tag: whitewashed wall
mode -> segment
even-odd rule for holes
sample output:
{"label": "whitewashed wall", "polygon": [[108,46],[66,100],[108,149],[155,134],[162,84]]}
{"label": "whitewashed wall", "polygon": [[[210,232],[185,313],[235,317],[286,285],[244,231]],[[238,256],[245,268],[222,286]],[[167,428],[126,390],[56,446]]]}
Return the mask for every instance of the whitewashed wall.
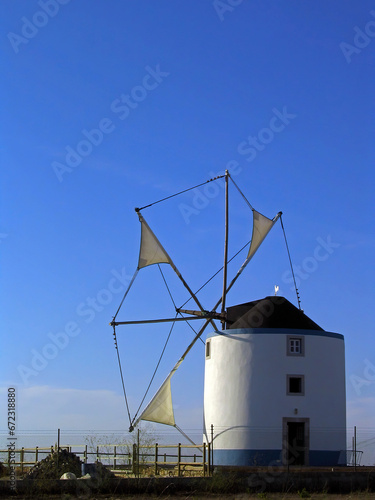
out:
{"label": "whitewashed wall", "polygon": [[[244,329],[242,330],[225,330],[222,335],[213,334],[207,338],[210,343],[210,358],[205,360],[204,413],[204,421],[207,434],[210,440],[210,425],[214,425],[215,449],[267,449],[280,450],[282,446],[282,417],[310,418],[310,450],[343,450],[346,446],[346,434],[345,361],[343,336],[322,331],[274,329]],[[287,375],[304,375],[305,386],[304,395],[287,395]],[[287,356],[287,335],[304,337],[304,356]]]}

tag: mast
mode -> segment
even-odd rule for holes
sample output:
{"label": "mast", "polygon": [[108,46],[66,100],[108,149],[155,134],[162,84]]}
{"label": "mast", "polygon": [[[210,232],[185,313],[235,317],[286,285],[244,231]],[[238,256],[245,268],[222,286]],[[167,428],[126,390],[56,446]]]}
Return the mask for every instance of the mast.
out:
{"label": "mast", "polygon": [[[224,257],[223,280],[223,286],[221,314],[224,316],[225,314],[225,307],[227,287],[227,275],[228,253],[228,228],[229,230],[228,217],[228,169],[225,172],[225,232],[224,253]],[[225,317],[221,321],[223,330],[225,327]]]}

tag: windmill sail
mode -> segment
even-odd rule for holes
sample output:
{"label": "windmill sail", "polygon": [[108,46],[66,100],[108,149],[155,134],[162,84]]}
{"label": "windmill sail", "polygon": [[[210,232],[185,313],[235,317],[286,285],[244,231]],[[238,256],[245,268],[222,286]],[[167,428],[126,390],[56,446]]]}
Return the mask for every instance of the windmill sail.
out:
{"label": "windmill sail", "polygon": [[140,420],[144,420],[167,425],[175,426],[174,414],[172,401],[171,386],[171,378],[183,360],[181,358],[176,364],[150,402],[143,411],[133,425],[136,426]]}
{"label": "windmill sail", "polygon": [[146,408],[138,420],[145,420],[157,423],[174,426],[175,424],[170,381],[171,375],[170,375],[160,388],[150,403]]}
{"label": "windmill sail", "polygon": [[172,264],[172,261],[168,254],[163,247],[140,213],[138,213],[139,219],[141,223],[141,243],[140,248],[138,265],[138,269],[140,269],[153,264],[162,263],[167,263]]}
{"label": "windmill sail", "polygon": [[[250,245],[248,254],[244,262],[226,289],[227,294],[252,258],[264,240],[268,233],[276,222],[281,216],[283,212],[280,212],[271,220],[261,214],[253,209],[253,228],[252,239]],[[220,298],[213,308],[214,312],[220,304],[222,299]]]}
{"label": "windmill sail", "polygon": [[271,220],[255,210],[253,210],[253,229],[251,242],[247,258],[249,259],[252,258],[277,220],[277,218]]}

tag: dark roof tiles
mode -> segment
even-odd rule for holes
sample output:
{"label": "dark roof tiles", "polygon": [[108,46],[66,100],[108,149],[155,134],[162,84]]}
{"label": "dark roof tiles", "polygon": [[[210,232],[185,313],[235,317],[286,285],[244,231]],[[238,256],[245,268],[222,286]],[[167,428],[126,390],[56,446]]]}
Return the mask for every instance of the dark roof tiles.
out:
{"label": "dark roof tiles", "polygon": [[226,329],[243,328],[280,328],[297,329],[324,330],[285,298],[278,296],[270,296],[265,298],[227,308],[227,318]]}

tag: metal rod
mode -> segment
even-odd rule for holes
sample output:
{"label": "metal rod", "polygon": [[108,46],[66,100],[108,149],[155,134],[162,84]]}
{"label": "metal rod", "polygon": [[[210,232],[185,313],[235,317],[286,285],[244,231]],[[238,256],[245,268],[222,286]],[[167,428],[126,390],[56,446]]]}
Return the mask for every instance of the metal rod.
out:
{"label": "metal rod", "polygon": [[[224,314],[225,312],[226,299],[227,277],[228,252],[228,230],[229,226],[228,221],[228,169],[225,172],[225,237],[224,252],[223,285],[222,302],[221,313]],[[225,327],[225,319],[221,319],[222,326],[223,331]]]}
{"label": "metal rod", "polygon": [[356,427],[356,426],[354,426],[354,467],[356,472],[357,458],[356,454],[357,444]]}

